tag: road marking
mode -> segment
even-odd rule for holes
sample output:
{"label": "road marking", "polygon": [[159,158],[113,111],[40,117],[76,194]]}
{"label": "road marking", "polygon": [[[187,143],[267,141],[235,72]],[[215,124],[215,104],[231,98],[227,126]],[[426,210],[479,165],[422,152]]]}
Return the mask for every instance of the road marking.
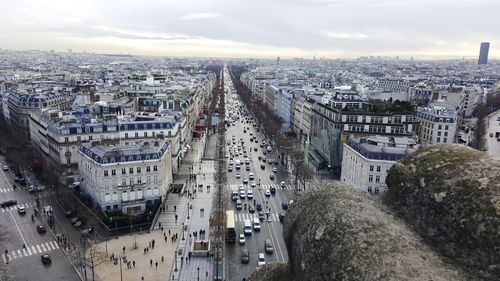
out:
{"label": "road marking", "polygon": [[60,248],[59,247],[59,245],[54,241],[50,242],[54,244],[56,249]]}
{"label": "road marking", "polygon": [[20,229],[18,224],[13,215],[11,211],[10,214],[15,223],[16,226],[18,230],[25,245],[27,245],[27,243]]}
{"label": "road marking", "polygon": [[19,248],[17,251],[19,256],[22,256],[21,250]]}
{"label": "road marking", "polygon": [[38,253],[37,252],[35,246],[32,246],[33,255],[34,254]]}
{"label": "road marking", "polygon": [[2,258],[4,263],[7,263],[6,256],[6,254],[2,254]]}
{"label": "road marking", "polygon": [[27,249],[23,249],[23,252],[24,256],[28,256],[28,254],[26,250]]}
{"label": "road marking", "polygon": [[14,250],[12,253],[14,260],[16,258],[16,254]]}
{"label": "road marking", "polygon": [[41,246],[43,250],[43,252],[46,252],[47,251],[44,244],[41,244]]}
{"label": "road marking", "polygon": [[32,255],[30,247],[28,247],[27,250],[28,254],[31,255]]}
{"label": "road marking", "polygon": [[42,251],[40,247],[40,245],[36,245],[37,248],[39,253],[43,252]]}

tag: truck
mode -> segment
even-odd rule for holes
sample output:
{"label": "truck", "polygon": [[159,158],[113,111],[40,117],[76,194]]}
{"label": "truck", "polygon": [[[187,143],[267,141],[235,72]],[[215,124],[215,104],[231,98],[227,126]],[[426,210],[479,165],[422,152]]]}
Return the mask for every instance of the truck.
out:
{"label": "truck", "polygon": [[226,243],[235,243],[236,239],[235,222],[235,220],[234,211],[230,210],[227,210],[226,213],[226,232],[225,239]]}

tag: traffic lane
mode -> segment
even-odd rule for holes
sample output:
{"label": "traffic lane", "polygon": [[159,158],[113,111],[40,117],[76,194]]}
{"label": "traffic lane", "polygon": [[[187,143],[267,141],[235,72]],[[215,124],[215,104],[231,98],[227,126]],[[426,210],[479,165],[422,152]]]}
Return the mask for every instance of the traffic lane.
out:
{"label": "traffic lane", "polygon": [[48,265],[44,265],[41,261],[41,254],[36,254],[11,261],[9,264],[11,268],[16,280],[28,280],[47,281],[62,280],[75,281],[79,280],[78,276],[60,249],[48,252],[52,259],[52,263]]}

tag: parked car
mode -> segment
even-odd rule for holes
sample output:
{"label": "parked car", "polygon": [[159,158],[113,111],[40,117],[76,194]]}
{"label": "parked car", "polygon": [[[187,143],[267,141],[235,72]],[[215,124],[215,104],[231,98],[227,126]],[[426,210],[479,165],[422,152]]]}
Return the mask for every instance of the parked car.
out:
{"label": "parked car", "polygon": [[244,234],[240,234],[239,237],[239,244],[245,244],[246,240],[245,241],[245,236]]}
{"label": "parked car", "polygon": [[270,174],[270,177],[269,175],[270,180],[274,180],[275,178],[274,174]]}
{"label": "parked car", "polygon": [[276,188],[275,187],[271,187],[270,191],[272,195],[275,195],[276,193]]}
{"label": "parked car", "polygon": [[72,217],[70,221],[73,225],[74,224],[78,221],[79,221],[79,218],[77,217],[73,217],[73,219]]}
{"label": "parked car", "polygon": [[263,164],[261,164],[260,168],[263,170],[265,170],[265,165]]}
{"label": "parked car", "polygon": [[9,170],[8,166],[4,165],[6,166],[3,166],[3,171],[8,171]]}
{"label": "parked car", "polygon": [[9,200],[5,201],[1,203],[0,202],[0,206],[4,208],[4,207],[8,207],[12,206],[17,205],[17,201],[15,200]]}
{"label": "parked car", "polygon": [[271,193],[269,189],[266,189],[265,192],[265,196],[267,197],[271,196]]}
{"label": "parked car", "polygon": [[51,262],[51,256],[49,254],[45,253],[41,255],[41,262],[44,264],[51,264],[52,260]]}
{"label": "parked car", "polygon": [[267,253],[272,254],[274,250],[272,243],[270,239],[266,239],[264,244],[265,244],[264,246],[266,254]]}
{"label": "parked car", "polygon": [[288,210],[288,209],[289,205],[288,207],[288,202],[282,202],[282,207],[284,210]]}
{"label": "parked car", "polygon": [[284,219],[285,215],[283,213],[279,213],[278,215],[280,223],[281,222],[282,223]]}

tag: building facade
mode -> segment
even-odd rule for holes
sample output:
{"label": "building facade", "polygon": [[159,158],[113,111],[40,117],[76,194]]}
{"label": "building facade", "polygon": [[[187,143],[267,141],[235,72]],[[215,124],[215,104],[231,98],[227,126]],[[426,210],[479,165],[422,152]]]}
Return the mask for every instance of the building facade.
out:
{"label": "building facade", "polygon": [[420,123],[418,131],[419,140],[422,145],[425,146],[436,144],[448,144],[456,142],[456,136],[458,128],[458,118],[457,113],[453,105],[443,101],[430,103],[427,107],[418,107],[416,116]]}
{"label": "building facade", "polygon": [[170,143],[167,139],[159,139],[133,140],[124,141],[117,145],[108,145],[98,142],[89,142],[81,144],[78,151],[80,172],[80,186],[82,194],[90,198],[94,205],[99,206],[103,212],[119,212],[129,215],[135,215],[143,213],[147,207],[162,202],[169,186],[172,182],[172,173]]}
{"label": "building facade", "polygon": [[488,62],[488,56],[490,44],[489,42],[482,42],[480,46],[480,51],[479,55],[478,64],[482,65],[486,65]]}
{"label": "building facade", "polygon": [[416,149],[416,142],[411,138],[405,138],[374,136],[367,139],[359,140],[352,139],[343,144],[344,148],[343,151],[341,177],[341,181],[348,183],[358,188],[376,196],[382,196],[387,192],[386,177],[391,167],[402,158]]}

